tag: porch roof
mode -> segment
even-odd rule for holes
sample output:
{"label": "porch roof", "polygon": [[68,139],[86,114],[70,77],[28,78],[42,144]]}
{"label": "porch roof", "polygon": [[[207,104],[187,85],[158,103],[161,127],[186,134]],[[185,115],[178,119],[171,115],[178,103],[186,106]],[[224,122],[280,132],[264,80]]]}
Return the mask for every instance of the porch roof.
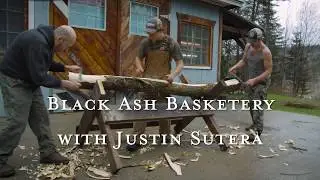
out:
{"label": "porch roof", "polygon": [[222,7],[226,9],[232,9],[237,7],[241,7],[243,5],[244,1],[242,0],[200,0],[203,2]]}
{"label": "porch roof", "polygon": [[259,28],[263,30],[264,32],[264,29],[260,26],[250,21],[249,21],[237,14],[227,10],[223,10],[223,31],[222,38],[223,40],[236,39],[234,40],[240,39],[246,36],[248,31],[253,28]]}

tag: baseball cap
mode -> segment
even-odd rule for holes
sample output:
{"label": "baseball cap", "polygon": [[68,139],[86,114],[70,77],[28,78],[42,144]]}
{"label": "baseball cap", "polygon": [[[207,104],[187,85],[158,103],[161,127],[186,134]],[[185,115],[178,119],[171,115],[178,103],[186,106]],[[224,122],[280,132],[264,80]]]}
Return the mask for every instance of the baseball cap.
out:
{"label": "baseball cap", "polygon": [[147,23],[145,27],[145,32],[150,33],[154,33],[159,31],[162,30],[162,22],[159,18],[155,17],[151,19],[147,22]]}
{"label": "baseball cap", "polygon": [[256,42],[254,41],[261,40],[263,37],[263,33],[261,29],[257,28],[255,28],[251,29],[248,33],[247,38],[249,43]]}

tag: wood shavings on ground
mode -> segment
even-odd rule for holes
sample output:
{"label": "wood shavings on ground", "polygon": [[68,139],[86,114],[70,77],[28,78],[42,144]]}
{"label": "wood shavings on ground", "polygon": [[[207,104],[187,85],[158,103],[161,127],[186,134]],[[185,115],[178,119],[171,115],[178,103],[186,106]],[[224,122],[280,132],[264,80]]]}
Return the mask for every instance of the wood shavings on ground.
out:
{"label": "wood shavings on ground", "polygon": [[132,156],[120,155],[119,153],[119,157],[125,159],[132,159]]}
{"label": "wood shavings on ground", "polygon": [[142,147],[144,148],[139,149],[139,153],[142,154],[147,153],[145,152],[149,152],[155,149],[156,148],[149,146],[145,146],[147,147]]}
{"label": "wood shavings on ground", "polygon": [[272,154],[270,155],[258,155],[258,157],[262,159],[267,158],[272,158],[280,155],[278,154]]}
{"label": "wood shavings on ground", "polygon": [[271,153],[275,153],[275,152],[270,146],[269,149]]}
{"label": "wood shavings on ground", "polygon": [[191,162],[196,162],[200,159],[198,158],[202,155],[199,153],[195,153],[195,158],[194,159],[190,159]]}
{"label": "wood shavings on ground", "polygon": [[305,148],[303,148],[295,146],[296,143],[291,139],[290,139],[286,141],[285,140],[285,144],[288,144],[289,148],[293,149],[300,152],[301,153],[303,153],[303,151],[307,151],[307,149]]}
{"label": "wood shavings on ground", "polygon": [[289,141],[285,141],[285,144],[294,145],[296,143],[291,139],[287,140]]}
{"label": "wood shavings on ground", "polygon": [[303,153],[303,151],[309,151],[305,148],[303,148],[297,147],[293,145],[289,145],[289,147],[295,150],[301,152],[299,153]]}
{"label": "wood shavings on ground", "polygon": [[178,162],[174,162],[178,165],[183,166],[187,166],[187,163]]}
{"label": "wood shavings on ground", "polygon": [[228,150],[228,154],[232,155],[236,155],[236,152],[234,150],[230,149]]}
{"label": "wood shavings on ground", "polygon": [[54,180],[60,178],[65,178],[69,177],[66,173],[67,165],[43,165],[41,164],[38,168],[39,173],[37,173],[37,177],[36,178],[38,179],[47,178],[45,179],[49,178],[50,180]]}
{"label": "wood shavings on ground", "polygon": [[229,125],[228,127],[233,130],[239,130],[240,128],[240,126],[239,125],[235,126]]}
{"label": "wood shavings on ground", "polygon": [[279,143],[278,147],[280,151],[288,151],[288,149],[284,146],[280,144]]}
{"label": "wood shavings on ground", "polygon": [[166,153],[164,153],[164,156],[171,169],[176,172],[177,175],[182,175],[181,167],[178,165],[172,162],[168,154]]}
{"label": "wood shavings on ground", "polygon": [[[89,155],[94,155],[94,157],[99,157],[104,152],[103,149],[105,148],[87,147],[89,148],[80,149],[75,147],[67,148],[61,150],[61,154],[69,158],[69,164],[61,165],[52,165],[40,164],[37,166],[31,163],[30,165],[20,167],[19,171],[24,171],[28,175],[29,179],[51,179],[51,180],[64,178],[67,179],[74,179],[76,172],[83,170],[86,171],[87,167],[96,166],[94,167],[100,166],[104,167],[103,170],[107,172],[107,166],[102,163],[98,163],[93,160]],[[32,161],[40,161],[34,157],[39,157],[39,153],[28,153],[28,157],[31,157]],[[27,158],[27,155],[19,155],[23,158]],[[91,172],[91,176],[92,174],[95,178],[95,174]],[[25,146],[21,148],[26,148]],[[100,178],[102,177],[97,177]]]}
{"label": "wood shavings on ground", "polygon": [[106,172],[105,170],[99,169],[93,167],[89,167],[87,170],[87,175],[92,178],[97,179],[110,179],[112,175],[110,172]]}
{"label": "wood shavings on ground", "polygon": [[22,166],[17,170],[24,171],[28,171],[28,168],[26,166]]}
{"label": "wood shavings on ground", "polygon": [[182,132],[191,134],[191,131],[190,131],[183,129]]}
{"label": "wood shavings on ground", "polygon": [[147,161],[146,166],[145,164],[145,169],[148,171],[152,171],[156,169],[157,167],[163,163],[163,162],[162,158],[161,160],[155,162],[153,161]]}

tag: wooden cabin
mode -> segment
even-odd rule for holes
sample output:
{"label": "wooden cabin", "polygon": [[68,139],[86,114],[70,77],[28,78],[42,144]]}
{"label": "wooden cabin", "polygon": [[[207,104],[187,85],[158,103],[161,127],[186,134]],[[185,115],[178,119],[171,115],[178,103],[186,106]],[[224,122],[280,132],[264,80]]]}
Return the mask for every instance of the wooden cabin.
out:
{"label": "wooden cabin", "polygon": [[[41,24],[58,26],[66,24],[74,27],[78,36],[76,44],[66,53],[55,54],[55,60],[67,64],[79,64],[83,69],[85,74],[95,74],[100,75],[104,74],[117,75],[135,76],[133,63],[141,40],[147,37],[143,30],[147,20],[155,16],[160,17],[165,25],[165,31],[180,43],[185,65],[183,73],[192,83],[212,83],[219,80],[222,46],[222,40],[235,39],[241,47],[245,47],[243,38],[247,31],[257,26],[228,10],[243,6],[243,0],[46,0],[42,1],[28,0],[2,0],[0,7],[0,58],[17,34],[21,31],[34,28]],[[45,99],[53,93],[52,89],[43,88]],[[0,116],[5,114],[0,96]],[[56,76],[60,78],[66,78],[66,73],[57,73]]]}

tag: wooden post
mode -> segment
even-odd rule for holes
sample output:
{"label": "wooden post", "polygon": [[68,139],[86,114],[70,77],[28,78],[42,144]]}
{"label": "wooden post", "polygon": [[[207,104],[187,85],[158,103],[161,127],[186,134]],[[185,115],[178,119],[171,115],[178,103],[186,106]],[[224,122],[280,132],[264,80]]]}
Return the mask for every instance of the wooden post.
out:
{"label": "wooden post", "polygon": [[[118,153],[113,147],[115,146],[115,141],[110,127],[109,124],[105,123],[107,121],[106,117],[103,112],[100,112],[98,118],[97,116],[97,120],[101,134],[106,134],[107,136],[107,145],[106,147],[108,159],[109,160],[112,172],[113,173],[115,173],[123,167]],[[103,95],[105,95],[106,94],[102,81],[97,81],[97,84],[99,89],[99,93]]]}
{"label": "wooden post", "polygon": [[[90,130],[95,117],[99,116],[99,114],[100,112],[96,110],[85,110],[83,115],[80,121],[80,124],[76,131],[77,134],[88,134],[89,130]],[[107,97],[106,93],[103,87],[102,81],[98,80],[96,84],[94,86],[92,95],[92,99],[95,100],[103,99]],[[84,138],[80,139],[80,147],[83,146],[84,140]],[[88,105],[90,109],[95,105]]]}
{"label": "wooden post", "polygon": [[[218,127],[213,116],[203,116],[203,118],[208,128],[211,132],[213,134],[219,134],[218,130],[217,126]],[[223,138],[222,141],[223,145],[219,145],[221,151],[226,151],[228,148],[227,144],[225,142]],[[216,140],[219,144],[220,139],[218,136],[216,139]]]}

